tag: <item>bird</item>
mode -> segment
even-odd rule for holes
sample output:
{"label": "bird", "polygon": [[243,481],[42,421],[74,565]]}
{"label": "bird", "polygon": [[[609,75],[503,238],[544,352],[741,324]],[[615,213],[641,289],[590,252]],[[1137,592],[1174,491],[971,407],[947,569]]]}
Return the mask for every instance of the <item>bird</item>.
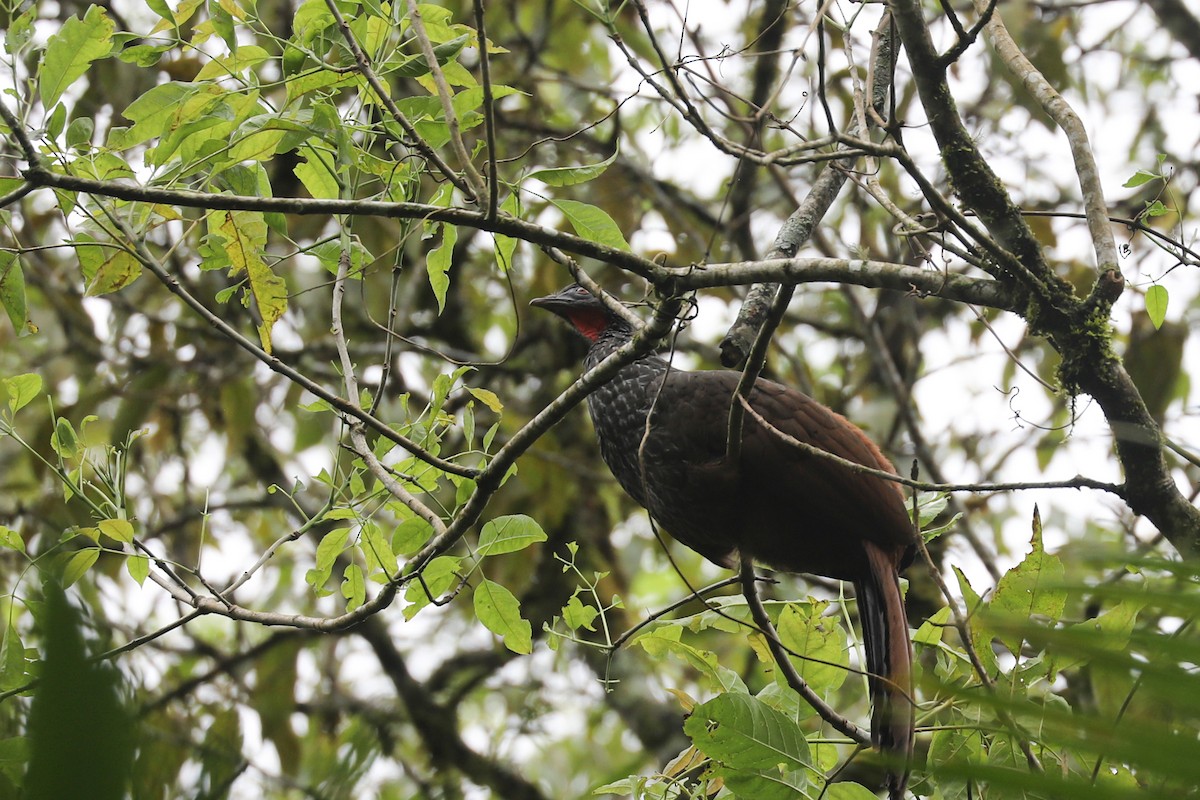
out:
{"label": "bird", "polygon": [[[898,574],[914,556],[916,532],[907,512],[904,493],[897,482],[852,469],[790,445],[778,433],[866,467],[895,474],[895,468],[866,434],[844,417],[796,389],[759,377],[748,395],[753,414],[744,415],[740,447],[732,463],[727,448],[728,417],[742,373],[729,370],[682,371],[655,354],[647,354],[625,366],[588,396],[587,403],[602,458],[619,484],[671,536],[718,566],[734,568],[746,558],[781,571],[806,573],[853,582],[861,622],[872,706],[871,739],[889,761],[886,786],[890,800],[903,798],[912,753],[914,714],[911,696],[911,644]],[[633,337],[635,329],[583,286],[574,283],[553,294],[531,300],[531,305],[559,316],[590,343],[583,363],[589,371]]]}

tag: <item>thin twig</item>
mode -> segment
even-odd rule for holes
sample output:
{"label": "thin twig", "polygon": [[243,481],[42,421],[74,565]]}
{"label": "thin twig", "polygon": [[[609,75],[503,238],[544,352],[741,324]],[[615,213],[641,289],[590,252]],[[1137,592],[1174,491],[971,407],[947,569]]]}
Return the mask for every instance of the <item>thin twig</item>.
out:
{"label": "thin twig", "polygon": [[376,98],[411,139],[413,144],[421,155],[432,163],[444,177],[466,194],[471,194],[471,186],[460,177],[420,135],[416,129],[391,98],[391,93],[383,84],[372,68],[369,59],[356,40],[335,0],[326,0],[326,4],[350,50],[356,61],[357,69],[363,76],[374,91]]}
{"label": "thin twig", "polygon": [[1071,479],[1058,481],[964,484],[932,483],[910,479],[888,471],[876,469],[841,457],[793,437],[777,428],[759,414],[745,398],[738,398],[739,402],[757,423],[781,441],[807,454],[826,459],[854,472],[879,478],[924,491],[945,492],[975,492],[982,493],[1040,489],[1067,488],[1079,489],[1086,488],[1110,492],[1122,498],[1124,487],[1079,476]]}
{"label": "thin twig", "polygon": [[453,103],[453,95],[438,61],[431,41],[428,35],[416,0],[408,0],[409,17],[412,30],[425,57],[441,103],[451,146],[457,156],[473,195],[473,199],[483,199],[488,193],[482,177],[476,169],[462,138],[461,127]]}
{"label": "thin twig", "polygon": [[483,102],[485,137],[487,148],[488,172],[487,182],[488,194],[485,215],[488,220],[495,219],[498,212],[498,197],[499,187],[498,180],[494,98],[490,70],[490,60],[485,22],[484,0],[474,0],[474,8],[480,63],[480,75],[483,92]]}

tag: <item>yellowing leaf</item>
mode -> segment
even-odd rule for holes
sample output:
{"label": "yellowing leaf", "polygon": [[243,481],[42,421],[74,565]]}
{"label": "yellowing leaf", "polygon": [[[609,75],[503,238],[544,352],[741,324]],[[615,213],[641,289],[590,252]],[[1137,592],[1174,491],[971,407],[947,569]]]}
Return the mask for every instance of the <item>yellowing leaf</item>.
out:
{"label": "yellowing leaf", "polygon": [[468,391],[492,411],[496,413],[502,413],[503,405],[497,394],[487,389],[467,387]]}
{"label": "yellowing leaf", "polygon": [[92,256],[100,256],[84,266],[94,271],[88,282],[86,296],[99,296],[115,292],[135,281],[141,274],[141,265],[130,253],[119,247],[92,247],[77,249],[81,253],[86,252]]}
{"label": "yellowing leaf", "polygon": [[134,530],[129,521],[117,519],[107,519],[99,522],[97,526],[102,534],[118,541],[125,543],[132,543],[134,538]]}
{"label": "yellowing leaf", "polygon": [[266,225],[261,213],[229,211],[224,213],[224,220],[216,229],[225,240],[225,249],[232,266],[230,274],[237,275],[245,272],[249,280],[250,292],[262,322],[258,327],[260,337],[264,350],[271,353],[271,327],[287,309],[287,290],[284,280],[273,273],[261,258],[260,253],[266,242]]}

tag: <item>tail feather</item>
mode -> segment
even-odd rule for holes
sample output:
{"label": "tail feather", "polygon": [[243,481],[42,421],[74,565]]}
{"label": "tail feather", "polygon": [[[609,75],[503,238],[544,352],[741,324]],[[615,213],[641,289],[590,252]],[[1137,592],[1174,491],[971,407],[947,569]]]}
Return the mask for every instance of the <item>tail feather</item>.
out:
{"label": "tail feather", "polygon": [[871,730],[872,742],[889,760],[887,783],[889,800],[902,799],[908,776],[908,765],[912,754],[914,709],[911,700],[911,649],[906,616],[894,559],[882,549],[867,545],[869,575],[855,582],[866,657],[872,708]]}

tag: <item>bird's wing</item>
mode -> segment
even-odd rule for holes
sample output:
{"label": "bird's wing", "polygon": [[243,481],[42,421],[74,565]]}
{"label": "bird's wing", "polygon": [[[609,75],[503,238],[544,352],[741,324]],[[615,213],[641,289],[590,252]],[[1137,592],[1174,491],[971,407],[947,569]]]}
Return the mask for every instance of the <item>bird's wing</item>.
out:
{"label": "bird's wing", "polygon": [[912,528],[905,506],[904,494],[898,483],[855,471],[800,449],[780,438],[780,433],[824,451],[872,469],[895,473],[893,466],[870,439],[845,418],[804,394],[771,381],[759,380],[751,397],[751,405],[772,427],[768,429],[749,416],[743,429],[742,459],[743,473],[773,490],[790,490],[800,504],[823,509],[824,523],[852,535],[886,545],[906,547],[912,543]]}

